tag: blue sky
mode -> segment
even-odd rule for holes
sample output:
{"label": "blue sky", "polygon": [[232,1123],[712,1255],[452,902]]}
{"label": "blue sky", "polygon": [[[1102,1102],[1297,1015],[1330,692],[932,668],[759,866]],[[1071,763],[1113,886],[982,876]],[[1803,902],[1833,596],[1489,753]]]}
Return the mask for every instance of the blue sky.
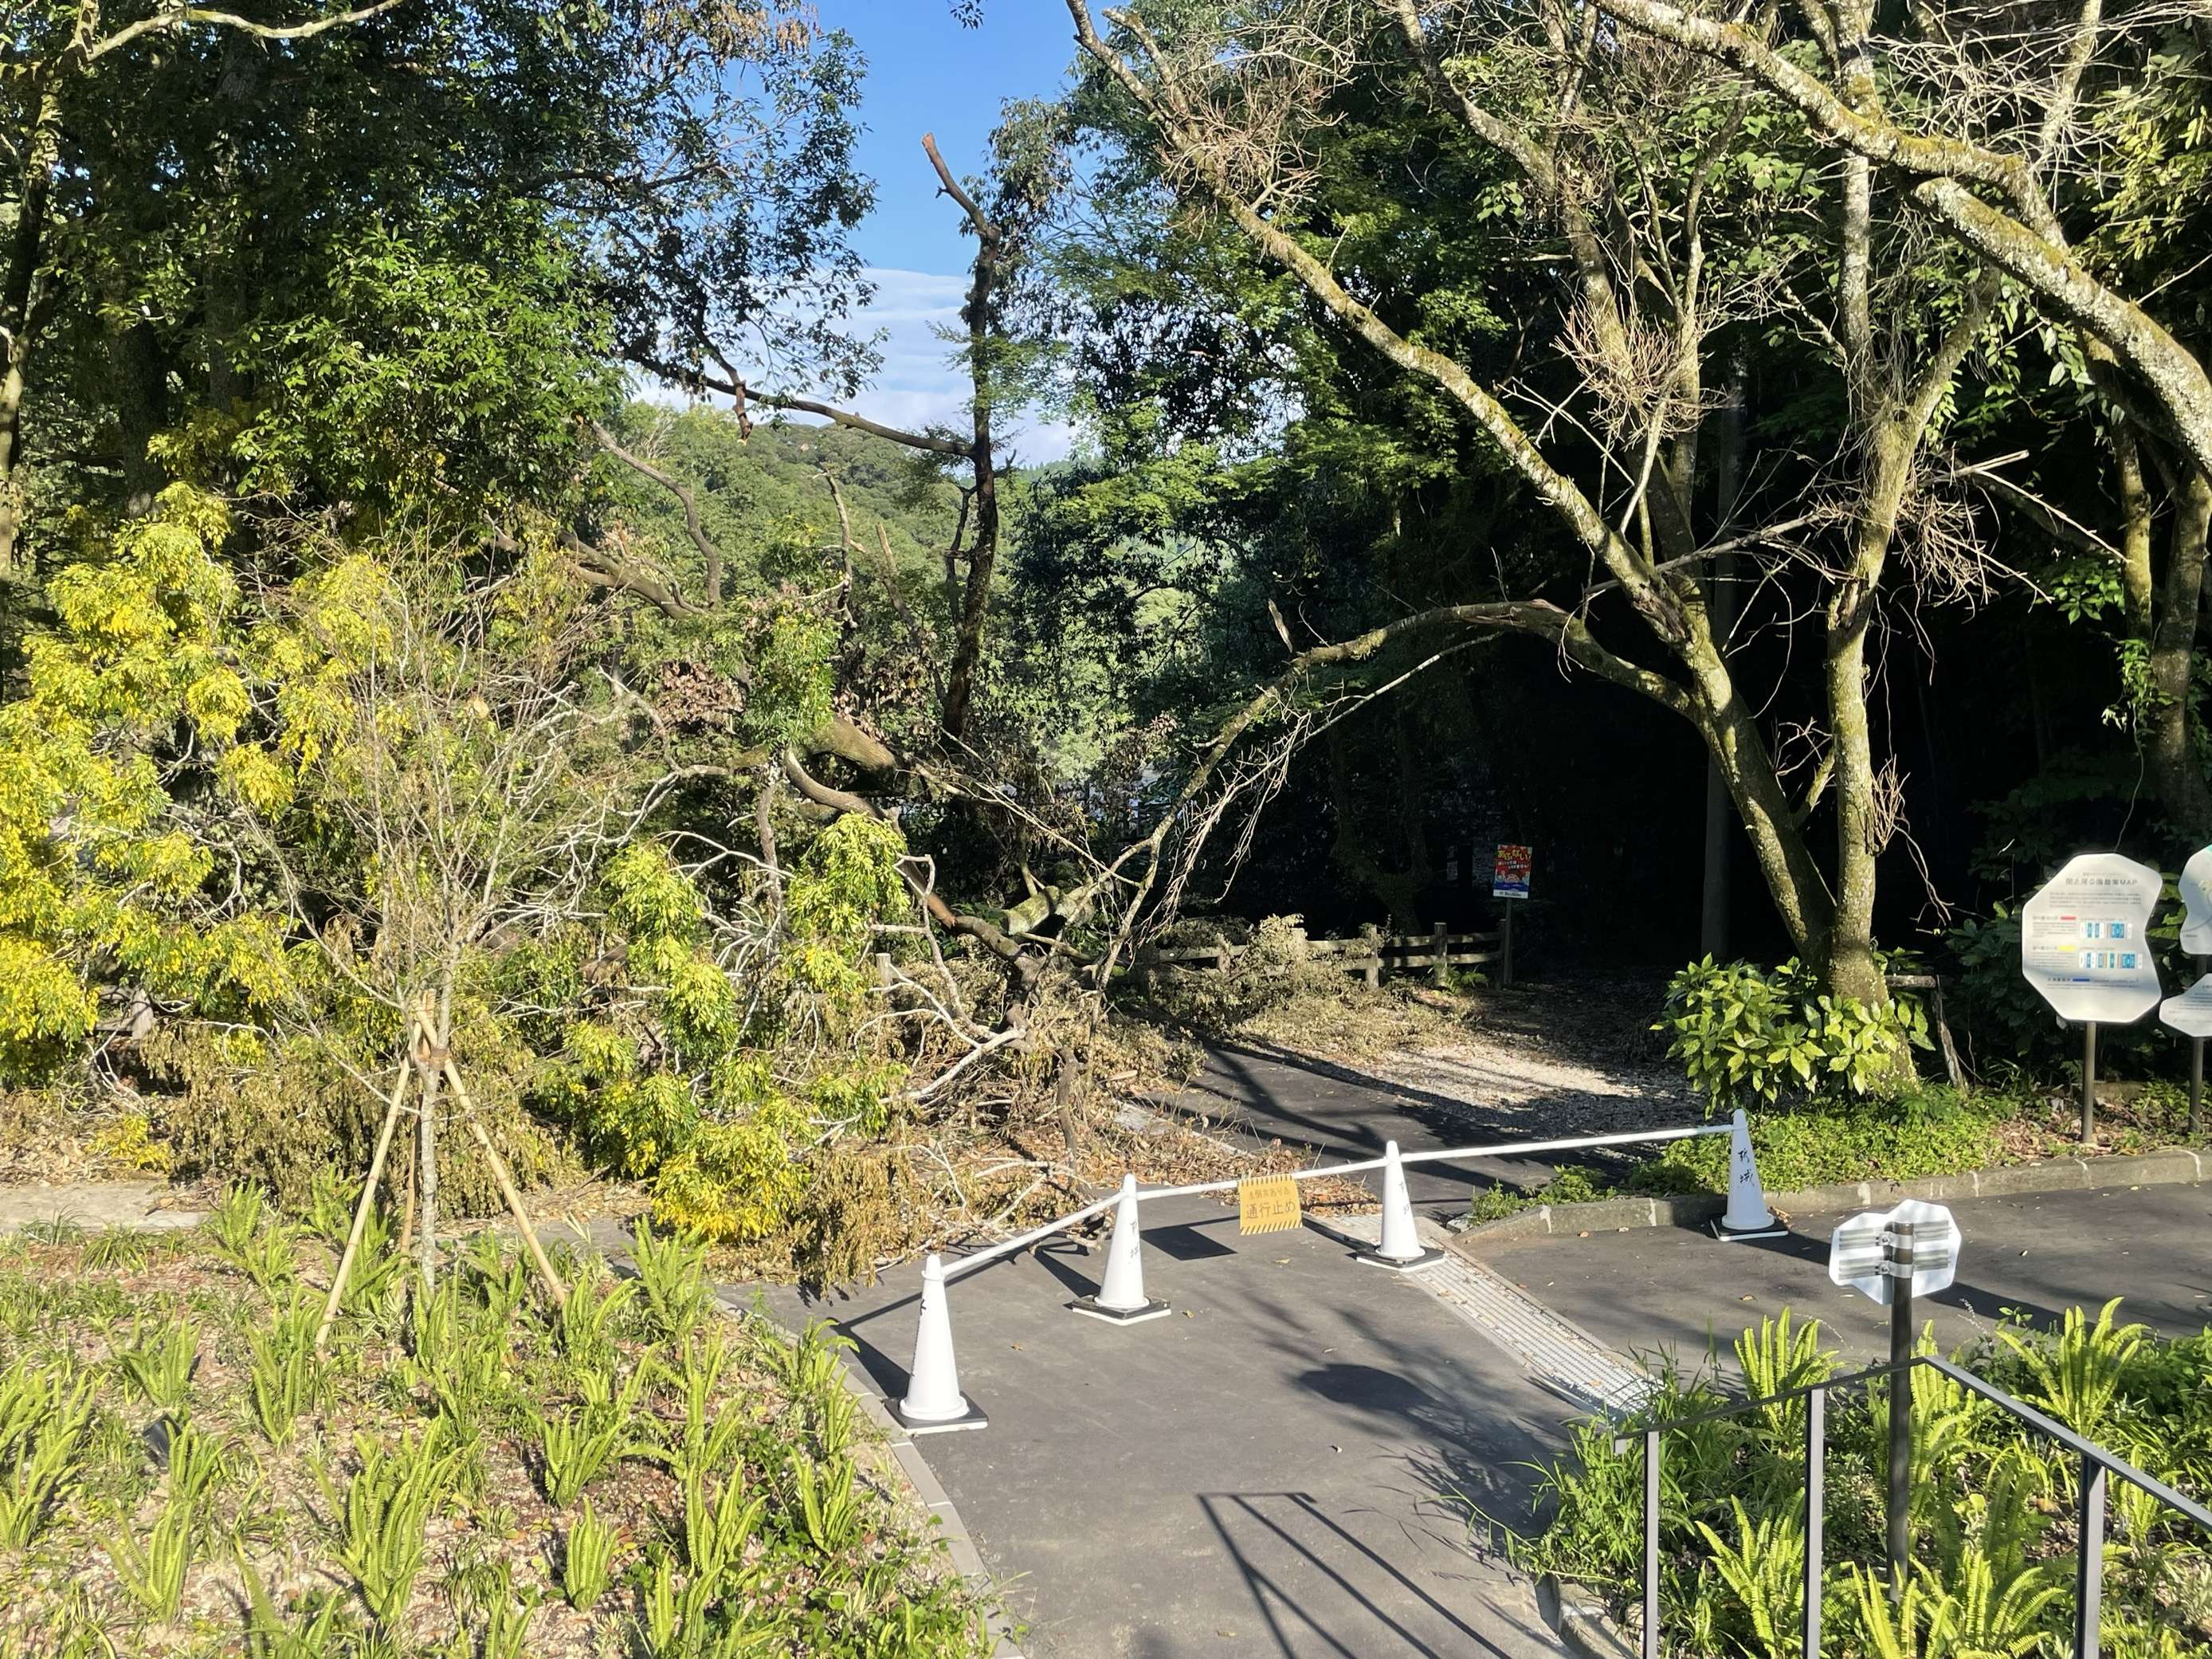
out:
{"label": "blue sky", "polygon": [[[957,323],[971,246],[961,233],[958,209],[940,195],[920,142],[930,131],[950,166],[963,178],[982,171],[990,132],[1008,98],[1051,96],[1062,88],[1074,49],[1068,15],[1062,0],[987,0],[982,27],[964,29],[953,20],[947,0],[817,0],[821,23],[852,34],[869,61],[861,106],[860,167],[877,182],[877,207],[858,233],[857,245],[878,288],[870,321],[885,332],[883,369],[856,402],[864,413],[903,424],[955,417],[960,409],[962,380],[945,362],[946,349],[932,325]],[[1045,428],[1018,437],[1020,459],[1053,459],[1066,450],[1066,433]]]}

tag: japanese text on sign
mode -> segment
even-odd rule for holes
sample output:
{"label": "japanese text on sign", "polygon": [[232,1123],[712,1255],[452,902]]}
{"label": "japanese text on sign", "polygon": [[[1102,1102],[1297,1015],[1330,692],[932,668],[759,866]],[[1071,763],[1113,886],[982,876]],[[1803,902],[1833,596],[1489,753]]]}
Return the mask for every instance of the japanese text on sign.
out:
{"label": "japanese text on sign", "polygon": [[2158,1003],[2160,993],[2155,959],[2146,935],[2163,887],[2159,873],[2116,854],[2092,854],[2075,857],[2024,906],[2021,914],[2022,974],[2062,1018],[2071,1021],[2125,1024],[2139,1018]]}
{"label": "japanese text on sign", "polygon": [[1297,1228],[1302,1220],[1300,1200],[1295,1180],[1287,1175],[1255,1177],[1241,1181],[1237,1187],[1240,1234],[1265,1233]]}
{"label": "japanese text on sign", "polygon": [[1493,897],[1504,899],[1525,899],[1529,896],[1532,851],[1527,845],[1504,844],[1497,848],[1493,877]]}

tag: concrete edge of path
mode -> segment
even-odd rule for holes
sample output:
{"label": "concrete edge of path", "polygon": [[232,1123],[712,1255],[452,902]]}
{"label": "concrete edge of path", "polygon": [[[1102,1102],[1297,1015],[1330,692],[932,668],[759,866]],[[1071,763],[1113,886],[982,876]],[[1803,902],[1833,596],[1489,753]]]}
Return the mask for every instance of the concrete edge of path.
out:
{"label": "concrete edge of path", "polygon": [[[1015,1628],[995,1590],[994,1582],[958,1510],[904,1430],[893,1420],[877,1391],[841,1352],[837,1374],[863,1415],[882,1435],[877,1446],[886,1456],[877,1461],[886,1474],[902,1481],[934,1524],[934,1536],[950,1564],[965,1583],[989,1598],[986,1625],[994,1642],[993,1659],[1025,1659],[1015,1638]],[[636,1272],[629,1229],[619,1223],[576,1230],[610,1260]],[[757,1317],[792,1338],[798,1335],[751,1299],[727,1287],[715,1288],[715,1306],[732,1318]]]}
{"label": "concrete edge of path", "polygon": [[[1766,1195],[1770,1207],[1786,1212],[1821,1213],[1891,1204],[1907,1199],[1942,1201],[2051,1192],[2198,1182],[2207,1179],[2212,1154],[2185,1147],[2144,1154],[2057,1158],[1908,1180],[1836,1183]],[[1623,1197],[1571,1205],[1540,1204],[1518,1213],[1453,1232],[1449,1248],[1473,1257],[1485,1246],[1551,1237],[1573,1237],[1642,1227],[1700,1226],[1720,1217],[1726,1201],[1718,1194],[1699,1194],[1674,1197]]]}
{"label": "concrete edge of path", "polygon": [[1635,1659],[1637,1650],[1600,1605],[1580,1598],[1581,1591],[1563,1583],[1555,1574],[1546,1573],[1538,1583],[1538,1607],[1543,1617],[1577,1659]]}
{"label": "concrete edge of path", "polygon": [[[935,1535],[953,1568],[969,1586],[992,1597],[987,1624],[994,1641],[994,1659],[1024,1659],[1016,1639],[1015,1627],[994,1589],[994,1582],[958,1510],[908,1434],[890,1415],[880,1395],[841,1353],[838,1374],[863,1414],[883,1435],[882,1446],[896,1472],[936,1524]],[[732,1315],[757,1316],[793,1335],[789,1328],[728,1291],[717,1291],[717,1304]]]}

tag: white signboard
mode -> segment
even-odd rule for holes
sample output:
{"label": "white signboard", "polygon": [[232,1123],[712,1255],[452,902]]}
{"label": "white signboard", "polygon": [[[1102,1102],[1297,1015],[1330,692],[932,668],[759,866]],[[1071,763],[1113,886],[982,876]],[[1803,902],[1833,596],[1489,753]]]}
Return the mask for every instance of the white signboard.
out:
{"label": "white signboard", "polygon": [[2186,908],[2179,944],[2184,952],[2195,956],[2212,955],[2212,846],[2195,852],[2184,866],[2178,887]]}
{"label": "white signboard", "polygon": [[2159,1016],[2164,1024],[2191,1038],[2212,1038],[2212,973],[2202,977],[2186,991],[2161,1003]]}
{"label": "white signboard", "polygon": [[1911,1228],[1911,1291],[1915,1298],[1948,1287],[1954,1279],[1961,1237],[1951,1212],[1943,1206],[1909,1199],[1885,1212],[1870,1212],[1850,1218],[1837,1228],[1832,1237],[1830,1277],[1834,1283],[1859,1291],[1882,1306],[1892,1304],[1895,1285],[1906,1276],[1905,1263],[1900,1259],[1905,1225]]}
{"label": "white signboard", "polygon": [[2147,933],[2163,887],[2159,872],[2116,854],[2089,854],[2075,857],[2024,906],[2021,914],[2022,968],[2025,977],[2064,1020],[2126,1024],[2138,1019],[2157,1004],[2162,993]]}

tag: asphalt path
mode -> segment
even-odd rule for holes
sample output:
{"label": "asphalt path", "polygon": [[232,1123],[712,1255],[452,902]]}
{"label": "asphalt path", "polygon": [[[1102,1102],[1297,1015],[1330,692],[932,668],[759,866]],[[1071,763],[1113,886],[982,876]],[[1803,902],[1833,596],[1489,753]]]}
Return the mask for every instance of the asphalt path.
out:
{"label": "asphalt path", "polygon": [[[1723,1358],[1738,1331],[1789,1308],[1800,1318],[1818,1317],[1837,1345],[1857,1359],[1887,1357],[1889,1313],[1857,1293],[1833,1285],[1826,1275],[1831,1234],[1847,1212],[1790,1218],[1785,1237],[1729,1243],[1688,1228],[1639,1229],[1584,1237],[1555,1236],[1480,1250],[1479,1260],[1612,1348],[1640,1358],[1668,1354],[1694,1365],[1712,1352]],[[2172,1334],[2194,1334],[2212,1322],[2212,1186],[2188,1184],[1989,1198],[1951,1203],[1962,1237],[1955,1284],[1919,1303],[1917,1322],[1931,1323],[1947,1351],[1987,1332],[2008,1316],[2050,1328],[2074,1306],[2094,1313],[2112,1297],[2123,1297],[2120,1315]]]}
{"label": "asphalt path", "polygon": [[[1258,1143],[1274,1139],[1306,1146],[1329,1158],[1361,1159],[1380,1156],[1394,1139],[1404,1152],[1526,1139],[1479,1103],[1376,1078],[1353,1067],[1267,1044],[1236,1042],[1209,1042],[1201,1071],[1170,1103],[1182,1112],[1202,1114],[1224,1130]],[[1409,1195],[1416,1209],[1439,1220],[1465,1212],[1471,1190],[1505,1182],[1524,1186],[1540,1185],[1553,1171],[1538,1159],[1486,1157],[1414,1164],[1407,1170]]]}
{"label": "asphalt path", "polygon": [[[1094,1289],[1101,1259],[1064,1240],[955,1280],[949,1298],[963,1389],[991,1417],[988,1428],[916,1440],[1004,1593],[1035,1659],[1509,1659],[1559,1652],[1523,1581],[1470,1538],[1469,1517],[1525,1522],[1537,1463],[1560,1448],[1571,1401],[1420,1284],[1353,1262],[1344,1243],[1316,1228],[1240,1238],[1233,1210],[1197,1198],[1146,1207],[1147,1291],[1172,1304],[1169,1317],[1119,1328],[1069,1312],[1067,1304]],[[1526,1240],[1477,1251],[1476,1259],[1602,1345],[1626,1356],[1722,1364],[1737,1331],[1785,1308],[1815,1317],[1854,1358],[1886,1352],[1887,1313],[1826,1279],[1828,1236],[1841,1216],[1802,1216],[1776,1239],[1724,1243],[1701,1231],[1668,1228]],[[1965,1240],[1957,1283],[1922,1304],[1948,1349],[2015,1316],[2043,1325],[2122,1295],[2124,1316],[2189,1334],[2212,1321],[2212,1188],[2189,1185],[1990,1199],[1954,1204]],[[1479,1103],[1453,1101],[1276,1049],[1219,1047],[1188,1097],[1231,1133],[1307,1144],[1321,1161],[1484,1140],[1495,1132]],[[909,1267],[875,1286],[817,1301],[778,1290],[769,1304],[786,1321],[827,1316],[855,1342],[858,1367],[888,1399],[902,1394],[914,1340],[919,1272]],[[1438,1218],[1463,1210],[1470,1184],[1540,1174],[1527,1162],[1484,1158],[1409,1170],[1415,1206]]]}
{"label": "asphalt path", "polygon": [[[1146,1206],[1146,1291],[1170,1303],[1169,1316],[1121,1328],[1072,1313],[1066,1304],[1092,1289],[1103,1257],[1062,1245],[1012,1257],[951,1282],[949,1301],[963,1388],[991,1419],[985,1430],[926,1436],[916,1441],[1023,1624],[1023,1651],[1044,1659],[1513,1659],[1561,1650],[1537,1615],[1527,1583],[1469,1543],[1470,1510],[1515,1520],[1527,1512],[1532,1460],[1555,1445],[1571,1408],[1443,1303],[1408,1279],[1355,1262],[1345,1244],[1312,1228],[1240,1238],[1234,1211],[1197,1199]],[[855,1358],[887,1398],[902,1394],[914,1341],[919,1273],[908,1268],[877,1286],[817,1303],[785,1291],[769,1297],[783,1319],[828,1316],[859,1345]]]}

